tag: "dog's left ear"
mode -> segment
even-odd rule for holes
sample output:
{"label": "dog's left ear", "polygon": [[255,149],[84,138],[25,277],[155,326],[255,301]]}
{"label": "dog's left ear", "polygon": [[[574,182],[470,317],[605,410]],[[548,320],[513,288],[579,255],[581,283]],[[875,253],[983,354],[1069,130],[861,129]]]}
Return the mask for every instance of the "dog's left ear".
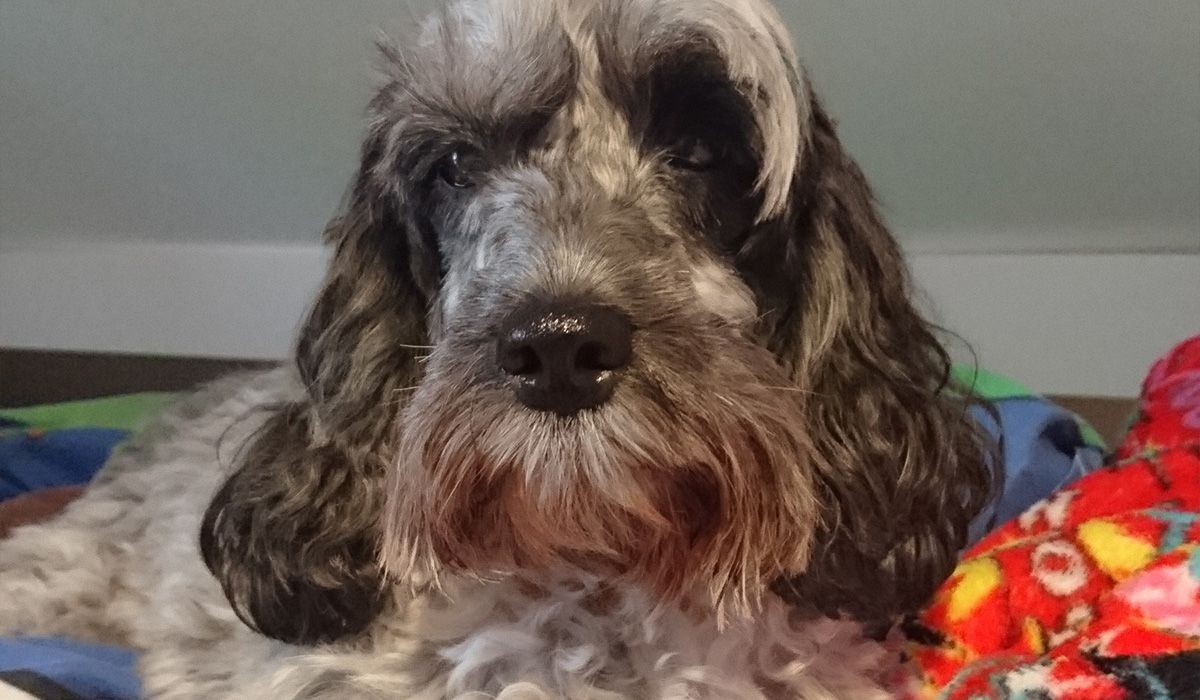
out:
{"label": "dog's left ear", "polygon": [[401,218],[396,200],[372,184],[371,174],[380,150],[377,137],[366,142],[362,167],[344,214],[332,222],[325,236],[335,252],[325,283],[300,334],[295,361],[307,394],[303,399],[276,408],[237,456],[236,469],[215,496],[202,520],[200,550],[236,613],[248,625],[266,635],[292,644],[316,644],[360,633],[379,615],[389,599],[378,552],[384,476],[393,453],[397,421],[409,388],[420,378],[418,356],[429,341],[426,323],[428,289],[418,281],[430,265],[412,225]]}
{"label": "dog's left ear", "polygon": [[862,173],[841,146],[831,122],[816,99],[812,99],[810,136],[794,184],[790,215],[764,226],[743,251],[743,264],[778,271],[764,287],[771,343],[806,396],[809,434],[814,444],[813,466],[827,507],[807,571],[774,586],[788,600],[827,615],[848,615],[867,622],[881,622],[922,606],[954,567],[972,518],[982,509],[991,492],[992,478],[984,440],[968,414],[969,393],[950,384],[950,363],[931,326],[912,304],[909,275],[897,244],[884,226]]}

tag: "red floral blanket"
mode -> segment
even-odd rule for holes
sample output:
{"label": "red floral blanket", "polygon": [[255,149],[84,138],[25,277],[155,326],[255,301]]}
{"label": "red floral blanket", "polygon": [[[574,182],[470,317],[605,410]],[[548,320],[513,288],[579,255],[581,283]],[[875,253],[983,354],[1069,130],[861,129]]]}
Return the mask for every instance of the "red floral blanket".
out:
{"label": "red floral blanket", "polygon": [[974,546],[909,633],[915,678],[906,679],[903,695],[913,698],[1079,700],[1200,698],[1200,339],[1199,335],[1181,344],[1154,366],[1143,386],[1140,415],[1110,464],[1039,503]]}

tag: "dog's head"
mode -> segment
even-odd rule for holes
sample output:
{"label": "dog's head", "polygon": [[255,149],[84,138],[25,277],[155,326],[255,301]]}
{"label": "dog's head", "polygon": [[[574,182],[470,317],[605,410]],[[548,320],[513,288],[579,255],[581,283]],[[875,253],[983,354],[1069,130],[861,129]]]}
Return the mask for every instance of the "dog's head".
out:
{"label": "dog's head", "polygon": [[720,614],[753,610],[770,589],[815,611],[874,620],[918,606],[948,573],[991,484],[981,444],[965,412],[966,400],[948,387],[948,358],[911,302],[907,272],[860,172],[844,151],[797,63],[786,29],[765,0],[497,0],[456,4],[433,18],[405,50],[385,49],[388,81],[373,102],[362,163],[345,212],[328,229],[336,257],[299,344],[298,361],[309,400],[279,410],[210,507],[201,536],[205,557],[243,619],[270,635],[297,642],[335,638],[365,627],[384,604],[384,567],[393,581],[427,581],[443,573],[481,574],[570,567],[635,582],[668,602],[701,596]]}

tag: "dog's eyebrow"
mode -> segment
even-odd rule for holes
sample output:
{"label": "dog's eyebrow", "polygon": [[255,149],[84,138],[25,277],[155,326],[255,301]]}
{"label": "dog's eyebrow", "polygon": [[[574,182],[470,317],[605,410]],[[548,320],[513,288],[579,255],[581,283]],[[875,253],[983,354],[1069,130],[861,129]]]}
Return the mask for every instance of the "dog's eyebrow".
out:
{"label": "dog's eyebrow", "polygon": [[[603,90],[608,97],[624,114],[636,131],[647,127],[646,121],[652,118],[651,111],[681,100],[694,102],[705,95],[722,95],[726,102],[742,93],[744,88],[736,84],[729,75],[724,59],[714,45],[699,36],[682,37],[668,49],[640,53],[631,64],[620,67],[617,62],[608,63],[601,77]],[[703,119],[712,115],[695,113],[694,118]],[[748,104],[739,104],[746,112],[750,109]]]}
{"label": "dog's eyebrow", "polygon": [[[450,114],[463,126],[490,140],[509,141],[529,136],[548,121],[574,97],[577,87],[578,56],[572,47],[552,60],[548,58],[545,65],[536,66],[529,76],[520,79],[515,76],[499,79],[492,93],[474,95],[472,100],[457,99],[444,105]],[[528,86],[521,89],[513,89],[513,83]]]}
{"label": "dog's eyebrow", "polygon": [[805,132],[811,116],[806,81],[799,67],[785,26],[769,0],[625,0],[604,5],[594,18],[604,86],[610,100],[619,106],[645,106],[645,93],[658,66],[698,59],[686,66],[690,70],[707,63],[710,75],[679,76],[715,87],[722,80],[746,101],[752,118],[761,163],[755,186],[764,196],[759,220],[779,214],[786,205],[797,164],[801,160],[806,141]]}
{"label": "dog's eyebrow", "polygon": [[[400,76],[396,84],[409,108],[422,118],[413,120],[435,131],[465,131],[476,135],[482,140],[493,142],[519,137],[544,122],[570,101],[575,92],[579,67],[578,51],[560,23],[542,18],[520,31],[504,25],[477,30],[477,36],[467,33],[451,19],[445,17],[440,28],[430,33],[430,40],[408,52],[397,52]],[[486,15],[480,21],[499,20]]]}

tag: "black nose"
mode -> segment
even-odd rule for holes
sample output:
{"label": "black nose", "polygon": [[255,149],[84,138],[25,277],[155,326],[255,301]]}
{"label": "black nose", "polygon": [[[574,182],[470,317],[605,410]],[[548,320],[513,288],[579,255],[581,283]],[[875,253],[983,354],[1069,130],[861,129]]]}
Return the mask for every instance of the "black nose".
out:
{"label": "black nose", "polygon": [[576,305],[570,306],[536,305],[519,310],[507,319],[501,330],[497,350],[499,368],[513,380],[517,399],[530,408],[566,416],[601,405],[610,398],[619,379],[619,372],[628,366],[632,357],[632,325],[626,316],[614,309],[596,305]]}

